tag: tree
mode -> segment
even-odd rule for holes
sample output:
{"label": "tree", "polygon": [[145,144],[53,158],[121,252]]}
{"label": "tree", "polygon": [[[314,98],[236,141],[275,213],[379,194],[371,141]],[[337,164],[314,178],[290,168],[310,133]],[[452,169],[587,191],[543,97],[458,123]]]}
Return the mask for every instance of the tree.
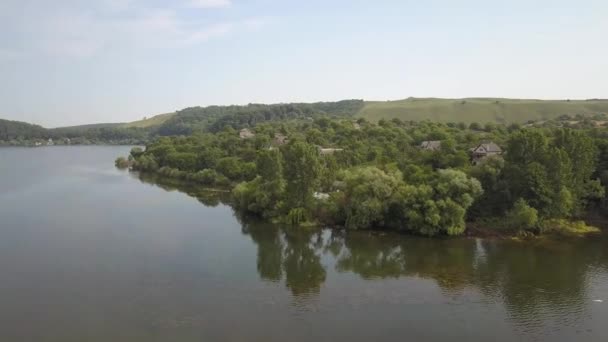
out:
{"label": "tree", "polygon": [[283,149],[283,156],[285,161],[284,174],[286,181],[286,187],[287,203],[290,208],[301,208],[310,209],[313,197],[313,192],[315,191],[319,181],[319,176],[321,171],[317,148],[307,143],[300,141],[292,141]]}
{"label": "tree", "polygon": [[472,204],[475,199],[483,193],[480,182],[475,179],[468,177],[463,172],[456,170],[439,170],[431,184],[401,186],[395,194],[391,203],[390,216],[392,225],[397,229],[408,229],[417,233],[430,236],[441,234],[454,235],[462,234],[465,229],[465,215],[467,210]]}
{"label": "tree", "polygon": [[394,192],[402,183],[402,176],[400,172],[396,172],[388,174],[381,170],[375,167],[365,167],[351,170],[347,172],[344,180],[346,184],[344,192],[343,203],[346,219],[345,224],[346,228],[355,229],[383,227],[385,224],[384,220],[387,215],[389,204]]}

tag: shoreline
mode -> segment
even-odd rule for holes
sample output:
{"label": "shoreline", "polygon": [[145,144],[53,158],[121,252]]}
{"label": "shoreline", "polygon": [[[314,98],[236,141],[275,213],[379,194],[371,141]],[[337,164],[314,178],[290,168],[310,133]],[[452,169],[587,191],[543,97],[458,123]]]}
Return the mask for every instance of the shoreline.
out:
{"label": "shoreline", "polygon": [[[428,236],[411,233],[405,230],[401,231],[396,231],[376,229],[367,229],[359,231],[375,235],[394,234],[405,236],[419,237],[437,239],[463,239],[477,238],[493,240],[507,240],[532,241],[553,238],[563,238],[567,239],[582,238],[604,234],[608,225],[608,218],[602,217],[598,214],[589,215],[583,220],[564,221],[573,224],[583,222],[595,230],[580,232],[566,230],[560,231],[556,230],[537,234],[527,231],[523,235],[521,230],[498,228],[493,228],[489,222],[466,222],[466,231],[460,236]],[[121,168],[141,181],[163,187],[170,186],[181,192],[200,200],[201,193],[216,194],[223,204],[230,206],[233,210],[238,211],[232,204],[232,190],[235,186],[221,187],[208,186],[197,182],[176,177],[172,177],[156,172],[135,170],[131,167]],[[348,231],[344,226],[337,226],[325,225],[319,222],[307,222],[298,228],[303,229],[330,229]],[[279,220],[246,215],[246,213],[239,213],[243,216],[271,224],[280,224]]]}

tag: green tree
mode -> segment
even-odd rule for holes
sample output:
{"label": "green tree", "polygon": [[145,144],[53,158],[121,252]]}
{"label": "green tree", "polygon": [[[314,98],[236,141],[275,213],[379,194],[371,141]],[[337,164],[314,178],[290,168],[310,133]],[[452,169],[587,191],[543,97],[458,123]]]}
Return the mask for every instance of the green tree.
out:
{"label": "green tree", "polygon": [[536,228],[538,223],[538,211],[528,205],[528,204],[525,200],[520,198],[515,203],[513,207],[507,214],[507,224],[510,228],[515,229],[519,229],[530,230]]}
{"label": "green tree", "polygon": [[313,198],[313,193],[316,189],[319,183],[319,178],[321,171],[317,147],[301,141],[292,141],[283,149],[283,156],[285,161],[284,174],[286,181],[286,189],[287,203],[290,208],[301,208],[310,209]]}
{"label": "green tree", "polygon": [[356,229],[380,227],[384,226],[390,202],[393,194],[402,183],[402,176],[400,172],[388,174],[381,170],[375,167],[366,167],[353,169],[347,172],[344,180],[346,184],[344,192],[343,203],[346,218],[345,227],[352,229]]}

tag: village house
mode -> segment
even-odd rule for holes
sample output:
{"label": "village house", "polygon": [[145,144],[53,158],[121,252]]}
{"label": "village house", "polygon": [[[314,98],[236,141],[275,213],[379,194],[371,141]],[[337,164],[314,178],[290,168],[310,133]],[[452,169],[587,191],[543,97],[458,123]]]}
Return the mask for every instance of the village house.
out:
{"label": "village house", "polygon": [[491,156],[502,155],[503,153],[502,149],[496,144],[492,142],[484,142],[475,147],[471,149],[471,154],[472,164],[476,164],[483,160],[483,159]]}
{"label": "village house", "polygon": [[240,130],[239,135],[241,139],[247,139],[255,137],[255,133],[253,133],[250,129],[246,128]]}
{"label": "village house", "polygon": [[52,138],[49,138],[46,144],[48,146],[53,146],[54,144],[54,142]]}
{"label": "village house", "polygon": [[330,155],[335,153],[336,152],[340,152],[344,150],[341,148],[326,148],[318,147],[320,155]]}
{"label": "village house", "polygon": [[437,151],[441,149],[441,141],[423,141],[420,145],[419,147],[424,150],[431,151]]}

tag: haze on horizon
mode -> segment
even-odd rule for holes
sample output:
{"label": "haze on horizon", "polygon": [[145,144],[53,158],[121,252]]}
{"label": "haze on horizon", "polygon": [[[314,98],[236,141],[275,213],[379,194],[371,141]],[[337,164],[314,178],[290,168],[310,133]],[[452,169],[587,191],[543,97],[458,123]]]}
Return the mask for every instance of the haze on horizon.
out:
{"label": "haze on horizon", "polygon": [[30,122],[50,127],[100,122],[126,122],[195,105],[325,101],[357,98],[369,100],[399,99],[409,97],[493,97],[559,99],[608,98],[608,44],[604,43],[608,33],[608,2],[601,0],[563,1],[494,1],[466,0],[457,2],[436,0],[423,2],[391,0],[366,1],[190,0],[110,0],[90,1],[68,0],[2,0],[0,9],[0,118]]}

